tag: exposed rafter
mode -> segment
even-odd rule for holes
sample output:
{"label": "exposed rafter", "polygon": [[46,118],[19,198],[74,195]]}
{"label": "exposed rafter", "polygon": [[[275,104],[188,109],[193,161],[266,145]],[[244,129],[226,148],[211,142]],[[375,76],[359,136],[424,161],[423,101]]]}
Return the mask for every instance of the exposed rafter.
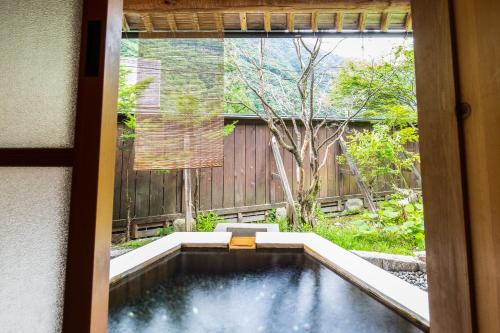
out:
{"label": "exposed rafter", "polygon": [[167,14],[167,20],[169,27],[172,32],[176,32],[177,31],[177,27],[174,14]]}
{"label": "exposed rafter", "polygon": [[247,14],[245,13],[239,13],[240,21],[240,27],[241,31],[247,31]]}
{"label": "exposed rafter", "polygon": [[381,16],[380,25],[380,30],[383,32],[387,32],[389,27],[390,15],[390,13],[388,12],[383,12]]}
{"label": "exposed rafter", "polygon": [[336,32],[342,32],[343,28],[343,22],[344,14],[341,12],[337,12],[335,18],[335,26]]}
{"label": "exposed rafter", "polygon": [[270,32],[271,30],[271,13],[269,12],[265,12],[264,15],[264,31],[266,32]]}
{"label": "exposed rafter", "polygon": [[366,28],[366,19],[367,15],[366,12],[363,12],[359,14],[358,19],[358,30],[362,32],[364,32]]}
{"label": "exposed rafter", "polygon": [[313,32],[317,32],[318,30],[318,13],[319,12],[315,11],[311,14],[311,29]]}
{"label": "exposed rafter", "polygon": [[127,32],[131,31],[130,30],[130,28],[127,20],[126,15],[123,15],[122,20],[122,31]]}
{"label": "exposed rafter", "polygon": [[151,18],[149,14],[144,14],[140,16],[147,32],[153,32],[154,30],[153,24],[152,23]]}
{"label": "exposed rafter", "polygon": [[215,17],[216,27],[217,31],[222,32],[224,31],[224,26],[223,17],[221,13],[214,13]]}
{"label": "exposed rafter", "polygon": [[411,12],[409,12],[406,17],[405,22],[405,31],[407,31],[407,32],[412,30],[412,16]]}
{"label": "exposed rafter", "polygon": [[197,13],[193,13],[192,16],[193,16],[192,18],[193,26],[193,30],[198,31],[200,30],[199,19],[199,18]]}
{"label": "exposed rafter", "polygon": [[288,13],[287,16],[287,30],[290,32],[294,32],[295,22],[295,14],[293,13]]}

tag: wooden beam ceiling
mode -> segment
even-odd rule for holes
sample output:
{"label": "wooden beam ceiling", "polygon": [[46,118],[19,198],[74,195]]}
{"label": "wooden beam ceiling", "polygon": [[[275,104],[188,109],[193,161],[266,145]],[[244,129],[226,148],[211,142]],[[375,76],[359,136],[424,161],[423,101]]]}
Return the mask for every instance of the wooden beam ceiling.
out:
{"label": "wooden beam ceiling", "polygon": [[[139,32],[143,38],[147,38],[147,34],[168,33],[180,33],[184,36],[198,37],[204,35],[213,33],[244,32],[254,33],[319,32],[334,32],[340,33],[346,30],[349,34],[354,31],[365,32],[397,32],[402,33],[412,31],[412,20],[410,9],[409,0],[314,0],[310,1],[302,0],[262,0],[258,1],[240,0],[208,0],[204,1],[184,0],[171,1],[145,0],[125,0],[125,6],[122,30],[129,33]],[[191,25],[187,24],[186,19],[191,21]],[[376,24],[373,19],[380,20]]]}
{"label": "wooden beam ceiling", "polygon": [[302,0],[258,0],[254,1],[248,0],[179,0],[175,1],[169,0],[124,0],[124,11],[143,12],[190,12],[194,11],[201,12],[264,12],[268,11],[273,12],[299,12],[303,11],[308,12],[315,10],[331,10],[336,11],[341,10],[345,11],[360,10],[374,11],[379,10],[408,11],[410,8],[410,0],[314,0],[310,1]]}

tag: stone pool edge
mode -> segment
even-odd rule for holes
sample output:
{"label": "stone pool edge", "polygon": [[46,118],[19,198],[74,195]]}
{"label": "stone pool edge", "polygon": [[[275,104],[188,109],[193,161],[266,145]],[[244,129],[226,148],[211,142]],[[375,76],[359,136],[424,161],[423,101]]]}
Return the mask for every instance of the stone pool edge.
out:
{"label": "stone pool edge", "polygon": [[139,248],[126,253],[120,256],[110,260],[110,271],[109,276],[110,284],[114,284],[131,274],[138,271],[147,266],[183,248],[197,248],[228,249],[231,238],[231,232],[176,232],[147,244]]}
{"label": "stone pool edge", "polygon": [[314,233],[258,233],[256,235],[256,249],[268,249],[277,248],[281,249],[292,248],[303,248],[305,252],[321,262],[326,266],[352,283],[358,286],[380,301],[401,314],[425,330],[429,330],[429,318],[428,293],[410,284],[382,269],[372,264],[351,252],[336,245]]}

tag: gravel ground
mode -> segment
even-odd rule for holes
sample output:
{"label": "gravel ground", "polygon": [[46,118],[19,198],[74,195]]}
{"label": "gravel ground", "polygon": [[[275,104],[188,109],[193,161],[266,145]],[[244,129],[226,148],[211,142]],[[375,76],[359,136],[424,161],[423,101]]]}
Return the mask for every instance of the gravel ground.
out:
{"label": "gravel ground", "polygon": [[390,273],[404,280],[409,283],[414,285],[425,291],[427,291],[427,276],[425,272],[421,271],[411,272],[413,271],[390,271]]}
{"label": "gravel ground", "polygon": [[112,247],[111,249],[110,258],[113,259],[126,253],[132,251],[130,250],[134,250],[130,248],[126,248]]}

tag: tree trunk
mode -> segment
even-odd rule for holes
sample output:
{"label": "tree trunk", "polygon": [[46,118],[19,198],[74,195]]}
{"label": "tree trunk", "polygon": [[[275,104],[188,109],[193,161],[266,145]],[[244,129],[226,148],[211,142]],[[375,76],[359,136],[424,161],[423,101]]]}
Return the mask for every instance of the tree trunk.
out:
{"label": "tree trunk", "polygon": [[130,157],[127,162],[126,169],[126,215],[126,233],[125,237],[126,241],[127,242],[131,240],[131,224],[132,220],[131,213],[131,201],[129,189],[129,170],[128,165],[130,161]]}
{"label": "tree trunk", "polygon": [[346,161],[349,167],[352,174],[354,175],[356,183],[363,195],[369,208],[372,213],[377,213],[377,208],[375,204],[371,193],[368,188],[362,180],[358,170],[355,164],[352,160],[347,150],[346,144],[343,138],[340,136],[339,141],[340,147],[346,157]]}
{"label": "tree trunk", "polygon": [[295,208],[295,204],[290,186],[284,167],[280,152],[279,151],[278,145],[274,136],[272,136],[271,141],[271,145],[276,165],[280,178],[285,195],[287,203],[287,211],[288,223],[293,229],[297,229],[298,223]]}
{"label": "tree trunk", "polygon": [[[316,223],[317,196],[318,192],[313,190],[312,192],[301,196],[299,203],[300,217],[302,225],[307,225],[310,227],[314,227]],[[317,193],[311,193],[315,191]]]}
{"label": "tree trunk", "polygon": [[185,169],[183,170],[184,186],[184,192],[185,214],[185,231],[187,232],[191,232],[192,221],[193,217],[192,213],[192,209],[191,186],[191,170],[189,169]]}

